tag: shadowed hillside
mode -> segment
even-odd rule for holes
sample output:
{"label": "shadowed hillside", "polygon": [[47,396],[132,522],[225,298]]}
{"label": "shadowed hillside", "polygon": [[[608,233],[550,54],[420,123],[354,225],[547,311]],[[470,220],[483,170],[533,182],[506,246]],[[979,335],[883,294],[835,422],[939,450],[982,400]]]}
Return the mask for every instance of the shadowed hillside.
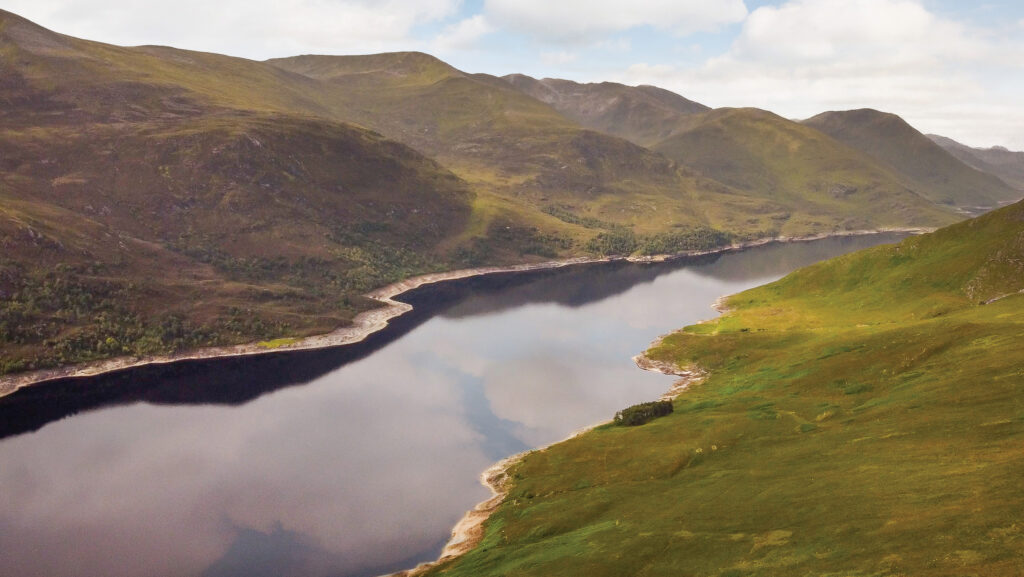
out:
{"label": "shadowed hillside", "polygon": [[995,175],[1020,192],[1024,194],[1024,152],[1012,151],[1002,147],[980,148],[970,147],[943,136],[928,134],[927,137],[964,163],[983,172]]}

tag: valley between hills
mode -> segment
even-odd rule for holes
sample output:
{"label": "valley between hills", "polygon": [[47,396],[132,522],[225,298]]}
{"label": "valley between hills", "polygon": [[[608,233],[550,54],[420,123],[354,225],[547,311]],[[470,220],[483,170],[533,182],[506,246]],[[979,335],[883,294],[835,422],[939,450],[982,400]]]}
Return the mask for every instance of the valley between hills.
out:
{"label": "valley between hills", "polygon": [[713,109],[657,87],[466,73],[424,53],[292,57],[261,62],[159,46],[122,47],[64,36],[0,9],[0,379],[111,359],[174,355],[245,344],[272,350],[344,327],[382,302],[369,297],[377,289],[423,275],[484,267],[511,267],[571,259],[640,258],[715,250],[765,239],[896,229],[934,231],[810,266],[773,283],[726,298],[724,315],[662,337],[644,355],[654,364],[707,376],[671,400],[671,413],[639,426],[606,425],[505,464],[500,490],[473,549],[417,572],[432,575],[704,575],[726,577],[782,575],[1023,575],[1024,377],[1024,194],[1021,152],[967,147],[944,137],[922,134],[894,114],[872,110],[830,111],[799,122],[753,108]]}

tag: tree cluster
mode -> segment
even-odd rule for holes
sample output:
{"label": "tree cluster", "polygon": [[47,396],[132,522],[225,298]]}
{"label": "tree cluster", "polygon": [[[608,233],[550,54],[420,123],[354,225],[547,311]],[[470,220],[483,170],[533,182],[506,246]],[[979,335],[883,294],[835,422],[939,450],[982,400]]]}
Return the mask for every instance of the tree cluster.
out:
{"label": "tree cluster", "polygon": [[664,416],[673,412],[673,403],[670,401],[654,401],[639,404],[628,407],[616,413],[614,419],[614,424],[620,426],[636,426],[644,424],[656,418]]}

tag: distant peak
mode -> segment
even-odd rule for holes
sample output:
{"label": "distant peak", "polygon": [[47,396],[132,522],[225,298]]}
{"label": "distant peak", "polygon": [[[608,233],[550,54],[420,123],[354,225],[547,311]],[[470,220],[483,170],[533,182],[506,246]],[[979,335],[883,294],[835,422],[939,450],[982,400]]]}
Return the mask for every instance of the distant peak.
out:
{"label": "distant peak", "polygon": [[0,9],[0,45],[10,43],[27,52],[43,55],[67,55],[73,51],[69,38],[45,28],[31,21],[10,12]]}
{"label": "distant peak", "polygon": [[412,51],[359,55],[304,55],[285,58],[271,59],[266,62],[276,66],[311,77],[320,79],[339,78],[349,75],[375,73],[383,73],[408,77],[420,77],[425,81],[435,81],[447,76],[459,76],[465,74],[434,56],[422,52]]}
{"label": "distant peak", "polygon": [[834,121],[859,122],[893,122],[906,123],[901,117],[893,113],[885,112],[870,108],[855,109],[842,111],[827,111],[808,119],[809,122],[817,120],[822,121],[829,120]]}

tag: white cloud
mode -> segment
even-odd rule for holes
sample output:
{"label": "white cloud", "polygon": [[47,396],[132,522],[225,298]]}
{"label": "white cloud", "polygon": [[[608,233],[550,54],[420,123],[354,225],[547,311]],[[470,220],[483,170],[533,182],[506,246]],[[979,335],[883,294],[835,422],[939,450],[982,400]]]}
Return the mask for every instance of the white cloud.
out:
{"label": "white cloud", "polygon": [[553,2],[546,0],[486,0],[484,11],[490,19],[510,28],[550,41],[563,42],[588,42],[606,34],[643,26],[648,26],[680,35],[712,30],[741,21],[748,13],[742,0],[634,0],[630,2],[596,3],[589,0],[564,0]]}
{"label": "white cloud", "polygon": [[985,47],[983,43],[969,37],[961,24],[936,18],[915,0],[795,0],[779,7],[762,7],[750,14],[730,53],[731,57],[752,62],[798,64],[865,62],[889,65],[893,64],[930,65],[944,58],[976,58]]}
{"label": "white cloud", "polygon": [[87,2],[64,0],[8,0],[4,8],[61,33],[122,45],[163,44],[184,48],[217,52],[257,59],[306,53],[361,53],[390,50],[409,49],[413,28],[418,25],[437,22],[455,15],[461,4],[460,0],[341,0],[330,2],[318,0],[297,0],[290,2],[274,2],[267,0],[223,0],[213,3],[203,0],[180,0],[173,3],[146,2],[127,8],[122,1],[98,0]]}
{"label": "white cloud", "polygon": [[656,83],[711,106],[758,106],[791,118],[805,118],[823,111],[870,107],[898,113],[922,131],[938,132],[973,144],[997,138],[1006,143],[1019,138],[1024,115],[1016,105],[1022,87],[1017,66],[1024,58],[1024,45],[1012,35],[978,29],[934,15],[919,2],[908,0],[793,0],[777,7],[762,7],[751,13],[728,51],[695,68],[668,69],[644,64],[631,66],[621,77],[628,83]]}
{"label": "white cloud", "polygon": [[632,44],[629,38],[624,37],[620,37],[599,42],[594,45],[594,48],[611,52],[629,52],[632,48]]}
{"label": "white cloud", "polygon": [[563,65],[574,61],[578,58],[576,52],[562,51],[558,51],[556,52],[541,52],[541,61],[549,65]]}
{"label": "white cloud", "polygon": [[677,69],[673,66],[664,64],[653,65],[645,63],[637,63],[628,67],[626,74],[633,79],[640,79],[640,81],[634,83],[648,84],[652,84],[669,80],[678,73]]}
{"label": "white cloud", "polygon": [[433,46],[440,52],[444,52],[469,49],[476,47],[481,38],[494,31],[494,27],[489,23],[484,15],[478,14],[462,20],[445,28],[443,32],[433,41]]}

